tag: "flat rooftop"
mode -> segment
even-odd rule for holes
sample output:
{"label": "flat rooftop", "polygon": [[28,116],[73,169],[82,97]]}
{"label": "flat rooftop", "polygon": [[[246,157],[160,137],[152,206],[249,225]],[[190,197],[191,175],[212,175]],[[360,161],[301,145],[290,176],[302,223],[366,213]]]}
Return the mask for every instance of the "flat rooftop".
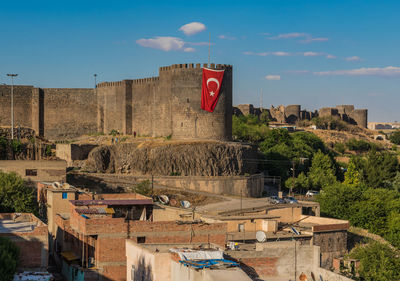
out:
{"label": "flat rooftop", "polygon": [[4,220],[0,220],[0,233],[13,233],[17,232],[22,233],[31,232],[36,228],[37,222],[27,221],[22,221]]}
{"label": "flat rooftop", "polygon": [[[221,248],[221,247],[212,243],[208,244],[209,243],[192,243],[176,244],[170,243],[172,244],[138,244],[131,239],[129,240],[134,244],[143,248],[149,251],[150,252],[152,252],[157,253],[155,252],[164,253],[170,253],[170,249],[177,248],[182,249],[182,248],[194,250],[214,250],[214,251]],[[207,247],[210,245],[210,248]]]}

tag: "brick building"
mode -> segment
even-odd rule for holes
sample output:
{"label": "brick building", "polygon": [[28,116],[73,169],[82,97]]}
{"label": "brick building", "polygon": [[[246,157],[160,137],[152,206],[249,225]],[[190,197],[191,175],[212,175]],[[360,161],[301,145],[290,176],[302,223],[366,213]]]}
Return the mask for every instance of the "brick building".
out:
{"label": "brick building", "polygon": [[32,269],[42,271],[47,270],[48,262],[48,240],[47,225],[35,216],[33,214],[25,213],[0,213],[0,237],[6,237],[16,244],[20,251],[20,258],[18,266],[19,269],[28,270]]}

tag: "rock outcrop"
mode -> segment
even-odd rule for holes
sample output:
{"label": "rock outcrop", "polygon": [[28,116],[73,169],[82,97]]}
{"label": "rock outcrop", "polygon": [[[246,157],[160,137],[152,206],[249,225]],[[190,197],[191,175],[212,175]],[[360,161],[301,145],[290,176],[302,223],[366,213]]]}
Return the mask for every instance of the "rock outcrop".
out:
{"label": "rock outcrop", "polygon": [[257,172],[257,165],[254,159],[257,158],[257,151],[253,146],[229,142],[202,142],[161,144],[160,143],[122,143],[117,145],[107,146],[101,146],[96,148],[90,152],[85,168],[90,171],[104,173],[123,173],[149,175],[170,175],[193,176],[225,176],[242,175],[246,173],[252,174]]}

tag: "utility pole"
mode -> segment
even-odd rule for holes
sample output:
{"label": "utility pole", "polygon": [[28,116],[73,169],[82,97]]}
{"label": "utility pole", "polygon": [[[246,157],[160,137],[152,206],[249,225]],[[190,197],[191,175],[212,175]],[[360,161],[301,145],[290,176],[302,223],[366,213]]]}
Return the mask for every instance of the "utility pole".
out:
{"label": "utility pole", "polygon": [[97,88],[97,74],[92,75],[94,76],[94,88]]}
{"label": "utility pole", "polygon": [[14,77],[18,76],[18,74],[7,74],[7,76],[11,77],[12,84],[11,87],[11,135],[12,141],[14,138],[14,130],[13,132],[14,126],[14,109],[13,92],[13,88],[14,84],[13,81]]}
{"label": "utility pole", "polygon": [[210,67],[210,56],[211,42],[211,34],[209,31],[209,43],[208,58],[208,67]]}
{"label": "utility pole", "polygon": [[260,110],[262,114],[263,100],[263,92],[261,87],[260,100]]}

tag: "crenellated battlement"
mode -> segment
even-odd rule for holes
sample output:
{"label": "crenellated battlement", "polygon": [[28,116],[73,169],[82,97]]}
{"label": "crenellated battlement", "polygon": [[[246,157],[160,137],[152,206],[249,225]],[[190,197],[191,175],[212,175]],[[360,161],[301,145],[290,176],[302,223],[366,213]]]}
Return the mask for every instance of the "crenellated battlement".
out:
{"label": "crenellated battlement", "polygon": [[169,71],[177,69],[201,69],[202,67],[214,69],[231,69],[232,67],[232,65],[220,64],[216,64],[212,63],[209,65],[206,63],[201,64],[199,63],[193,64],[195,63],[190,63],[188,64],[176,64],[159,68],[160,73],[161,72],[165,71]]}
{"label": "crenellated battlement", "polygon": [[124,81],[108,82],[102,82],[97,84],[97,88],[106,87],[110,87],[121,86],[125,85],[126,82],[130,80],[122,80]]}
{"label": "crenellated battlement", "polygon": [[136,79],[132,81],[134,82],[132,83],[137,84],[152,83],[157,82],[159,81],[159,77],[151,77],[149,78]]}
{"label": "crenellated battlement", "polygon": [[[169,66],[161,67],[159,69],[159,73],[163,72],[172,71],[179,69],[196,69],[207,68],[220,70],[224,69],[227,70],[232,69],[232,65],[222,64],[218,64],[210,63],[212,64],[202,63],[204,64],[199,63],[193,64],[195,63],[189,63],[187,64],[174,64]],[[150,83],[154,83],[159,81],[159,77],[157,76],[158,77],[153,77],[136,79],[130,80],[132,79],[113,82],[102,82],[97,84],[97,88],[112,87],[116,87],[125,85],[126,83],[141,84]]]}

